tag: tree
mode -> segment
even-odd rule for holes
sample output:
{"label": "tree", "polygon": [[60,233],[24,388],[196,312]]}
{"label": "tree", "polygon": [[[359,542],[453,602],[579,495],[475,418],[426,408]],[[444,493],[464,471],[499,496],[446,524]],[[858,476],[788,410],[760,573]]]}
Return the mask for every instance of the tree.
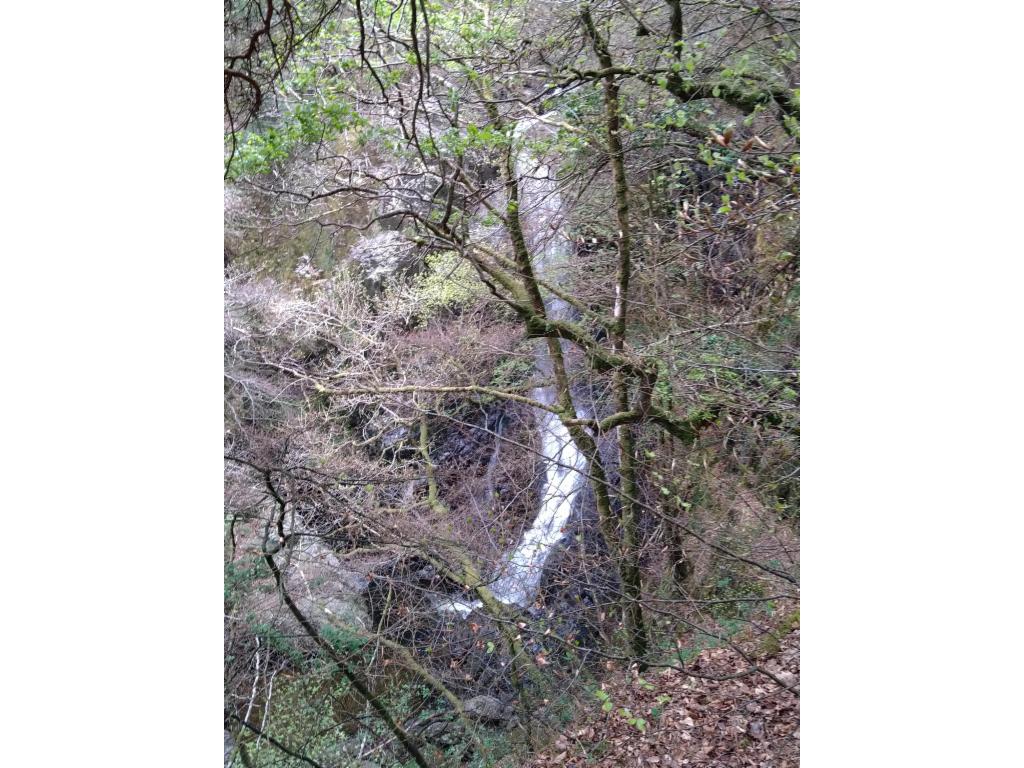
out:
{"label": "tree", "polygon": [[[567,680],[582,670],[579,652],[644,665],[665,663],[663,650],[681,631],[739,647],[729,617],[753,618],[746,606],[795,599],[796,419],[796,304],[799,107],[797,6],[774,3],[603,2],[572,6],[512,0],[441,5],[422,0],[300,6],[275,2],[226,7],[225,103],[228,128],[228,450],[231,484],[248,503],[229,509],[229,518],[263,520],[262,556],[285,606],[325,659],[337,667],[419,765],[432,760],[353,665],[368,643],[383,643],[453,709],[472,689],[451,670],[426,669],[423,633],[452,633],[504,660],[523,712],[539,711],[552,696],[551,646],[565,653]],[[515,499],[530,516],[530,472],[559,465],[536,444],[539,414],[555,415],[581,456],[601,540],[581,538],[580,568],[564,586],[600,599],[589,607],[602,639],[584,647],[553,630],[550,617],[503,601],[493,591],[509,542],[479,540],[481,499],[496,510],[494,472],[502,444]],[[341,653],[288,592],[287,558],[320,538],[347,563],[372,549],[389,568],[384,611],[349,656]],[[438,606],[462,589],[487,624],[487,641],[460,619],[437,625]],[[470,463],[469,450],[442,449],[459,441],[480,447],[489,460]],[[409,570],[432,573],[412,589]],[[488,477],[484,494],[471,487],[481,472]],[[614,635],[615,614],[621,616],[624,645]],[[470,466],[466,480],[444,462]]]}

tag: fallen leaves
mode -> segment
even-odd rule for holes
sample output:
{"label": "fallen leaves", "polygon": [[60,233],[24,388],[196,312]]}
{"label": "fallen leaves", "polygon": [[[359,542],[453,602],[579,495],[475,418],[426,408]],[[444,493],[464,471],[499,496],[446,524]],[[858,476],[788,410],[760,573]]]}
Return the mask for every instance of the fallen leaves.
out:
{"label": "fallen leaves", "polygon": [[[615,707],[601,705],[602,697],[595,699],[595,706],[559,737],[549,751],[536,756],[530,767],[557,765],[567,768],[638,766],[721,768],[799,768],[799,698],[776,681],[799,690],[799,628],[782,638],[779,652],[762,666],[771,676],[755,672],[745,677],[717,680],[750,669],[747,661],[729,649],[705,650],[687,666],[692,675],[674,668],[650,673],[642,679],[627,671],[610,674],[602,686],[608,702],[615,701]],[[643,719],[646,727],[641,731],[620,712],[627,711],[633,720]]]}

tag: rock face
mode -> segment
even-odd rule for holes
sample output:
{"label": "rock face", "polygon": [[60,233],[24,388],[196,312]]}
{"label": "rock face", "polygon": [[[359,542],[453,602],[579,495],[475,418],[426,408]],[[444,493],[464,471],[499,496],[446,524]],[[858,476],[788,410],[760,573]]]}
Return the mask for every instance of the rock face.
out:
{"label": "rock face", "polygon": [[[304,615],[319,627],[338,625],[364,631],[370,627],[365,597],[368,580],[365,572],[360,571],[357,564],[342,560],[315,536],[299,535],[293,547],[276,551],[275,558],[282,574],[286,589]],[[311,643],[302,628],[282,603],[281,597],[267,580],[259,589],[248,590],[239,609],[257,622],[270,625],[289,636],[297,646],[306,646]],[[242,564],[259,558],[262,551],[263,521],[256,520],[247,525],[235,526],[236,544],[235,559]]]}
{"label": "rock face", "polygon": [[330,549],[314,539],[306,539],[291,554],[285,574],[287,588],[305,615],[318,624],[356,625],[364,629],[368,627],[368,617],[362,595],[367,585],[365,576],[344,566],[339,559]]}
{"label": "rock face", "polygon": [[467,715],[487,723],[498,723],[506,719],[505,707],[499,699],[488,695],[479,695],[465,701],[463,705]]}
{"label": "rock face", "polygon": [[361,240],[351,251],[351,257],[360,264],[368,281],[372,284],[380,284],[387,278],[397,273],[409,272],[414,269],[417,263],[417,251],[415,245],[396,232],[388,231],[381,234]]}

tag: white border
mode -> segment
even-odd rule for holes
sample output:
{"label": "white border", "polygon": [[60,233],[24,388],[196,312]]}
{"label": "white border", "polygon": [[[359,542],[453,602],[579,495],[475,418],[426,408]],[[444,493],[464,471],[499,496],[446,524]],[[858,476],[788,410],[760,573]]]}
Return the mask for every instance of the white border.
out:
{"label": "white border", "polygon": [[[111,2],[14,4],[4,9],[4,77],[3,332],[5,584],[3,625],[5,762],[12,765],[215,766],[221,758],[221,150],[220,5]],[[1020,299],[1019,9],[1009,4],[806,3],[803,16],[803,396],[803,765],[1006,765],[1015,757],[1022,673],[1016,655],[1022,493],[1015,485],[1021,458]]]}

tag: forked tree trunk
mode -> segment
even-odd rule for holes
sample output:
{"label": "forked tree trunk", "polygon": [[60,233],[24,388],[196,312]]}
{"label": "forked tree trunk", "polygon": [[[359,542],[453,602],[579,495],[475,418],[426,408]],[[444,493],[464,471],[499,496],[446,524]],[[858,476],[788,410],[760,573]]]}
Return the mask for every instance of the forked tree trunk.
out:
{"label": "forked tree trunk", "polygon": [[[639,545],[638,526],[639,514],[636,446],[632,423],[624,423],[616,427],[619,452],[621,514],[621,572],[625,596],[624,617],[632,651],[639,660],[647,657],[648,641],[642,606],[642,574],[639,562]],[[606,119],[606,136],[614,186],[618,232],[617,246],[618,258],[611,343],[615,352],[621,355],[625,349],[631,268],[631,235],[629,218],[628,187],[625,171],[623,147],[620,134],[621,128],[619,91],[613,75],[609,74],[602,80]],[[613,62],[605,42],[595,28],[588,4],[581,7],[581,16],[595,52],[604,70],[612,70]],[[616,370],[612,376],[618,412],[630,412],[629,378],[623,370]]]}

